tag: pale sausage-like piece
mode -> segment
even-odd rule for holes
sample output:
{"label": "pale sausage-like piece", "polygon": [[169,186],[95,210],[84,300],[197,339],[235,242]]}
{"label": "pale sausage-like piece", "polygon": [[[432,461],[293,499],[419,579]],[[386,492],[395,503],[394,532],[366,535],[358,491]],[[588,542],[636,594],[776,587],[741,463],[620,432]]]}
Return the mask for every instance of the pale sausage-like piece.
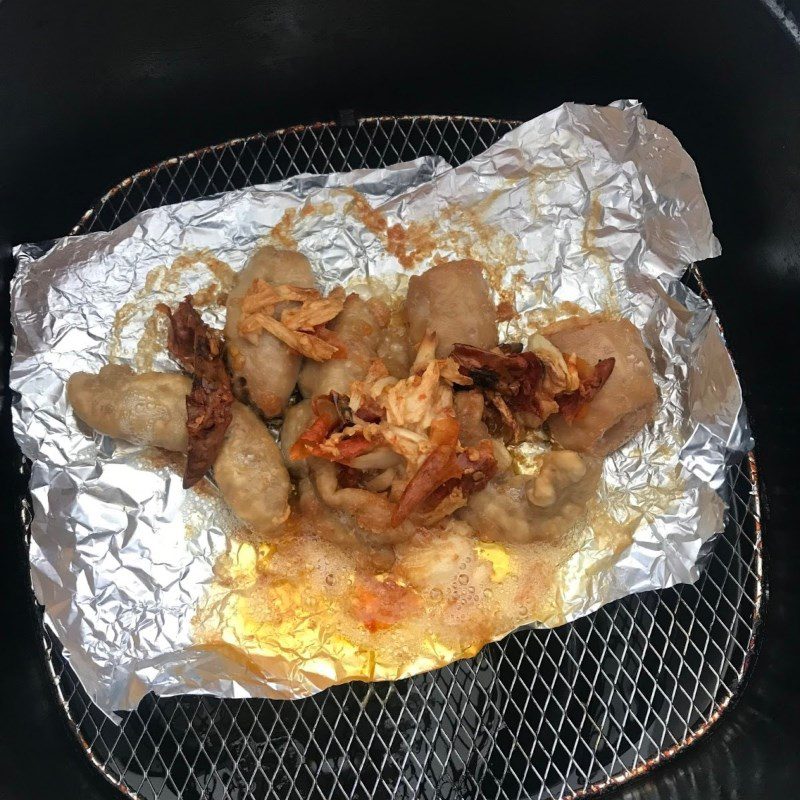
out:
{"label": "pale sausage-like piece", "polygon": [[239,403],[233,405],[233,417],[214,465],[214,476],[223,495],[236,516],[256,531],[266,532],[274,530],[289,517],[288,498],[291,486],[288,473],[284,465],[279,448],[264,424],[252,410]]}
{"label": "pale sausage-like piece", "polygon": [[[241,272],[228,296],[225,331],[228,344],[228,360],[233,376],[234,389],[240,398],[248,399],[268,417],[273,417],[281,414],[296,385],[302,359],[300,355],[267,331],[261,331],[255,345],[239,334],[238,327],[242,312],[242,301],[256,279],[275,284],[285,284],[306,288],[314,288],[314,279],[310,264],[304,255],[294,251],[280,250],[270,246],[257,249]],[[283,309],[298,304],[284,303],[276,307],[274,316],[279,319]]]}
{"label": "pale sausage-like piece", "polygon": [[[186,452],[188,444],[186,398],[192,384],[188,377],[175,373],[133,373],[127,366],[107,365],[96,375],[80,372],[72,375],[67,384],[67,396],[77,416],[87,424],[100,432],[135,444],[153,446],[176,452]],[[257,415],[241,403],[234,402],[233,416],[214,466],[214,475],[223,497],[237,517],[257,531],[271,532],[288,517],[290,481],[278,447]]]}
{"label": "pale sausage-like piece", "polygon": [[584,456],[571,451],[553,451],[543,455],[541,469],[537,476],[515,474],[510,470],[495,477],[485,489],[471,496],[466,507],[458,512],[459,516],[471,525],[479,539],[517,543],[528,543],[536,541],[554,541],[561,537],[586,515],[588,502],[596,495],[602,464],[601,460]]}
{"label": "pale sausage-like piece", "polygon": [[411,343],[415,348],[429,329],[437,334],[436,357],[441,358],[448,356],[457,342],[489,350],[498,345],[498,336],[495,307],[480,263],[471,259],[438,264],[420,275],[411,277],[409,281],[406,307]]}
{"label": "pale sausage-like piece", "polygon": [[346,349],[346,358],[319,362],[306,360],[300,373],[299,386],[304,397],[313,397],[335,391],[341,394],[348,394],[352,381],[364,379],[372,361],[376,359],[382,330],[388,321],[388,311],[379,301],[366,301],[356,294],[349,294],[342,310],[328,327],[334,332]]}
{"label": "pale sausage-like piece", "polygon": [[152,372],[136,375],[127,367],[119,365],[105,365],[97,375],[81,372],[71,375],[67,385],[67,398],[77,417],[101,433],[139,445],[149,445],[176,452],[186,452],[188,445],[186,425],[186,397],[192,386],[191,379],[181,374]]}
{"label": "pale sausage-like piece", "polygon": [[653,420],[658,396],[652,373],[652,368],[639,331],[629,320],[611,320],[596,316],[566,320],[544,331],[544,335],[565,355],[575,354],[592,366],[602,359],[613,357],[615,361],[613,371],[605,384],[571,424],[559,414],[550,418],[548,423],[551,436],[561,447],[598,456],[604,456],[620,447]]}

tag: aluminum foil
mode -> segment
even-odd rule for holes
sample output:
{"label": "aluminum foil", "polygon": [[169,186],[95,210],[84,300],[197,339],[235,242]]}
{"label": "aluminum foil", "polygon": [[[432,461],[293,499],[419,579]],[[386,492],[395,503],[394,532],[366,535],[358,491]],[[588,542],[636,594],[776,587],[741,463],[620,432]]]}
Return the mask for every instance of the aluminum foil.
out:
{"label": "aluminum foil", "polygon": [[515,303],[519,315],[500,329],[505,339],[572,313],[575,307],[627,316],[643,331],[661,397],[656,422],[605,461],[601,494],[604,524],[626,533],[611,540],[594,527],[561,567],[558,601],[548,613],[530,613],[529,624],[557,626],[624,595],[697,580],[704,543],[724,526],[726,469],[752,446],[738,381],[712,308],[679,281],[688,264],[720,254],[696,168],[671,131],[647,118],[641,104],[627,100],[603,107],[566,104],[517,128],[480,155],[453,169],[441,159],[426,158],[380,170],[320,176],[303,175],[281,182],[144,212],[114,231],[16,247],[17,271],[12,288],[12,317],[16,335],[10,385],[19,393],[12,414],[17,441],[32,463],[31,488],[34,510],[30,556],[34,590],[68,658],[95,703],[107,713],[134,708],[144,694],[210,693],[226,697],[301,697],[346,679],[403,677],[474,653],[485,641],[431,655],[421,651],[402,664],[364,666],[320,644],[311,658],[275,651],[255,661],[241,641],[222,636],[215,647],[199,639],[197,617],[200,607],[221,614],[237,589],[220,581],[214,565],[231,550],[232,517],[213,491],[183,491],[180,462],[85,430],[65,403],[65,380],[77,370],[96,371],[111,359],[141,369],[175,370],[163,349],[165,331],[152,306],[193,292],[208,298],[202,313],[221,328],[223,311],[214,301],[256,246],[266,241],[298,249],[310,258],[322,287],[362,281],[402,285],[405,276],[446,258],[473,257],[485,262],[495,297]]}

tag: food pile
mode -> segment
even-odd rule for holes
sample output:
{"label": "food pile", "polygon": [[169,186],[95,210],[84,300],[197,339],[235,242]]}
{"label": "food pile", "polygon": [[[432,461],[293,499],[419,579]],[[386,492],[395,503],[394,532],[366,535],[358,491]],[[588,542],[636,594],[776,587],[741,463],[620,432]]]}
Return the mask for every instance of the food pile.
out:
{"label": "food pile", "polygon": [[[378,550],[390,548],[420,533],[446,529],[454,520],[480,540],[524,543],[561,536],[579,521],[598,486],[603,457],[626,442],[653,418],[658,393],[640,333],[628,320],[585,314],[565,319],[518,341],[499,342],[497,314],[480,262],[466,260],[441,263],[410,279],[406,297],[389,302],[336,288],[325,297],[315,287],[311,265],[301,253],[264,246],[254,252],[227,297],[225,332],[206,326],[189,296],[174,309],[158,306],[170,319],[169,351],[182,373],[135,373],[125,366],[107,365],[98,374],[76,373],[69,379],[68,396],[77,416],[96,430],[121,439],[187,454],[183,486],[191,487],[210,474],[236,517],[260,535],[281,535],[290,517],[313,519],[314,533],[338,545]],[[533,469],[519,469],[514,449],[531,440],[545,445]],[[281,420],[279,447],[266,421]]]}

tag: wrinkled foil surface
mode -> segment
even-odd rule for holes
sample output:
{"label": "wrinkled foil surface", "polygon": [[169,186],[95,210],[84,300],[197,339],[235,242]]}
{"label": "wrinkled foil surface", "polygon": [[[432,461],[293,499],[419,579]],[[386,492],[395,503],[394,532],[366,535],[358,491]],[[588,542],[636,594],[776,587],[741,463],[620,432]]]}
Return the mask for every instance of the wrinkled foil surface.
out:
{"label": "wrinkled foil surface", "polygon": [[[298,249],[309,257],[322,287],[376,277],[388,283],[445,258],[473,257],[485,262],[497,300],[512,299],[521,315],[500,327],[506,339],[584,309],[624,315],[643,331],[661,398],[656,421],[605,462],[602,487],[608,518],[625,522],[637,508],[636,524],[623,548],[591,540],[566,564],[558,611],[528,622],[548,626],[570,621],[624,595],[697,580],[705,542],[724,526],[726,469],[752,446],[738,381],[712,308],[679,281],[689,264],[720,254],[695,165],[669,130],[647,118],[641,105],[627,100],[603,107],[566,104],[515,129],[480,155],[453,169],[442,159],[426,158],[384,169],[321,176],[309,175],[143,212],[116,230],[15,248],[18,266],[11,290],[16,341],[11,370],[14,431],[23,453],[33,462],[30,487],[34,510],[30,556],[34,590],[71,663],[94,702],[107,713],[134,708],[144,694],[210,693],[225,697],[302,697],[346,679],[403,677],[475,652],[424,654],[406,664],[365,675],[327,651],[325,667],[293,663],[291,652],[271,660],[269,669],[253,670],[232,646],[197,647],[193,619],[215,585],[214,565],[229,545],[232,517],[214,491],[183,491],[180,462],[86,430],[66,404],[65,382],[75,370],[96,371],[110,360],[144,369],[173,370],[152,308],[159,300],[170,304],[189,292],[224,291],[255,247],[265,242]],[[224,310],[210,302],[202,312],[208,322],[222,327]]]}

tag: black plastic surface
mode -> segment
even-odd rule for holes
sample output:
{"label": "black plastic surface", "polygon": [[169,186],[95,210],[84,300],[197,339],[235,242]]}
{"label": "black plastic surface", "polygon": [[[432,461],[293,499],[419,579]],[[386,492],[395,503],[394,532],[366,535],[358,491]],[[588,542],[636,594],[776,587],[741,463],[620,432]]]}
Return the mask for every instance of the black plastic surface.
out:
{"label": "black plastic surface", "polygon": [[[770,591],[763,648],[744,696],[707,738],[675,761],[618,793],[625,798],[762,798],[799,795],[800,599],[795,465],[800,444],[797,416],[800,277],[800,50],[787,21],[756,0],[721,2],[507,2],[499,6],[461,2],[330,2],[126,3],[5,0],[0,6],[0,246],[64,234],[94,199],[121,178],[161,158],[260,129],[335,117],[339,109],[354,108],[357,114],[446,112],[529,118],[567,99],[600,103],[624,96],[642,98],[653,117],[671,127],[697,162],[724,254],[702,268],[741,373],[756,433],[767,502],[765,525]],[[18,454],[10,437],[7,401],[2,412],[0,571],[0,798],[109,798],[117,795],[92,768],[67,729],[50,687],[29,597],[25,547],[17,517]],[[1,298],[4,371],[8,348],[7,289]]]}

